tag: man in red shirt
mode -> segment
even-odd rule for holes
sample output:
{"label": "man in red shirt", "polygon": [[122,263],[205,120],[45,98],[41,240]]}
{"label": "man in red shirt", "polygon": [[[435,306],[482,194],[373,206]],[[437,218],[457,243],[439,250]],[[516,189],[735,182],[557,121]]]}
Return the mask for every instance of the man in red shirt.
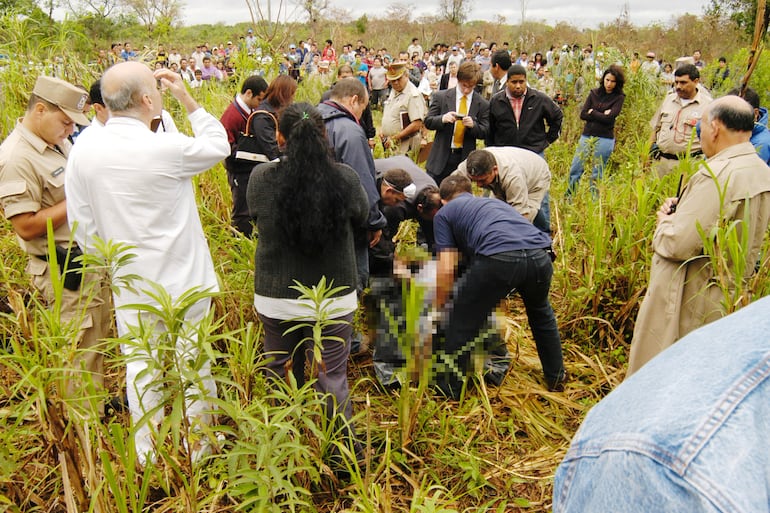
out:
{"label": "man in red shirt", "polygon": [[250,238],[253,229],[246,201],[246,191],[249,177],[252,167],[237,164],[234,157],[237,150],[238,135],[245,131],[248,118],[252,111],[257,108],[265,94],[268,84],[262,77],[254,75],[247,78],[243,83],[240,93],[236,95],[233,101],[224,112],[220,120],[226,131],[231,148],[231,153],[224,162],[233,199],[232,217],[232,225],[239,231]]}
{"label": "man in red shirt", "polygon": [[325,43],[325,47],[322,51],[321,57],[321,61],[326,61],[332,63],[336,66],[337,57],[335,49],[333,47],[333,42],[331,39],[327,39]]}

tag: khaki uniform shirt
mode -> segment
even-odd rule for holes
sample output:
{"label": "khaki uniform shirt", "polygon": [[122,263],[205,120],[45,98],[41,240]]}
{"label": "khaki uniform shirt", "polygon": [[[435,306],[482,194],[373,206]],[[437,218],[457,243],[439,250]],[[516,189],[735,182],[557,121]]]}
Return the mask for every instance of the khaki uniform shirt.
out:
{"label": "khaki uniform shirt", "polygon": [[[67,156],[71,145],[67,140],[56,148],[51,147],[42,139],[23,126],[20,121],[0,147],[0,202],[6,218],[25,213],[33,213],[57,204],[65,199],[64,176]],[[20,247],[32,255],[47,255],[47,235],[26,241],[17,236]],[[67,223],[62,223],[54,232],[55,244],[67,247],[70,239],[70,230]]]}
{"label": "khaki uniform shirt", "polygon": [[[20,121],[0,147],[0,202],[6,218],[25,213],[33,213],[55,205],[65,200],[65,169],[71,144],[66,140],[54,148],[22,125]],[[98,344],[101,339],[111,335],[111,292],[105,277],[96,273],[85,273],[80,290],[73,291],[66,288],[61,289],[61,320],[67,322],[74,319],[78,327],[78,346],[81,351],[75,356],[71,364],[73,368],[80,368],[81,364],[91,373],[91,378],[98,391],[103,385],[103,356],[99,351],[87,351]],[[31,256],[26,267],[33,284],[50,306],[54,302],[55,294],[48,261]],[[47,233],[27,242],[17,235],[19,246],[30,255],[47,255]],[[65,222],[54,230],[54,240],[57,246],[67,247],[71,241],[69,224]],[[66,394],[77,399],[85,393],[77,390],[85,382],[79,378],[66,381]]]}
{"label": "khaki uniform shirt", "polygon": [[[400,93],[393,89],[384,105],[381,130],[383,135],[390,137],[397,134],[410,123],[416,120],[424,120],[427,110],[422,94],[417,89],[410,81]],[[405,154],[414,149],[419,147],[421,140],[421,134],[418,130],[414,135],[398,142],[394,150],[396,154]]]}
{"label": "khaki uniform shirt", "polygon": [[705,107],[713,100],[702,88],[698,87],[697,93],[691,102],[685,105],[675,92],[668,93],[660,107],[650,122],[650,126],[656,134],[656,141],[662,153],[677,154],[686,152],[691,138],[693,139],[690,149],[691,153],[701,150],[700,140],[693,134],[693,129],[702,116]]}
{"label": "khaki uniform shirt", "polygon": [[[488,147],[483,149],[493,154],[498,167],[498,176],[485,189],[490,192],[497,198],[508,203],[528,220],[533,221],[540,209],[543,198],[550,188],[551,174],[547,161],[536,153],[526,149],[514,147]],[[453,174],[468,176],[466,161],[462,161]]]}

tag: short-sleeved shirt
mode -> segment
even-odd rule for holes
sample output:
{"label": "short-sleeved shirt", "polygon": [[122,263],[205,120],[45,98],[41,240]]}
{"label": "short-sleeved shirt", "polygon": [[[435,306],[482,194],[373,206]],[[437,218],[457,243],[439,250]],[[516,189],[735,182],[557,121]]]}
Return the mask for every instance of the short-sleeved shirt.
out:
{"label": "short-sleeved shirt", "polygon": [[[681,153],[687,150],[692,130],[701,118],[706,107],[712,100],[699,86],[698,91],[692,101],[684,105],[682,99],[674,92],[668,94],[652,119],[650,123],[652,129],[657,132],[656,141],[661,151],[666,153],[675,154]],[[701,149],[700,140],[695,137],[689,150],[693,152]]]}
{"label": "short-sleeved shirt", "polygon": [[550,237],[534,226],[512,207],[506,203],[495,198],[485,198],[475,197],[469,193],[462,193],[450,201],[438,211],[434,219],[434,231],[437,250],[457,249],[470,258],[475,255],[490,256],[510,251],[528,249],[545,249],[551,246]]}
{"label": "short-sleeved shirt", "polygon": [[424,119],[427,109],[422,95],[412,83],[408,82],[405,87],[400,93],[393,89],[383,109],[382,128],[382,133],[387,136],[391,136],[397,134],[406,126],[402,124],[402,114],[407,113],[410,122]]}
{"label": "short-sleeved shirt", "polygon": [[386,68],[381,66],[370,68],[369,73],[369,80],[372,90],[382,90],[387,88],[387,83],[386,76],[387,72]]}
{"label": "short-sleeved shirt", "polygon": [[[71,144],[65,140],[56,149],[19,123],[0,147],[0,200],[6,219],[20,214],[31,213],[56,205],[65,199],[64,180],[67,157]],[[20,247],[28,253],[34,255],[43,255],[47,253],[47,237],[46,235],[27,241],[17,236]],[[70,239],[70,230],[67,223],[62,223],[54,232],[55,244],[66,245]]]}

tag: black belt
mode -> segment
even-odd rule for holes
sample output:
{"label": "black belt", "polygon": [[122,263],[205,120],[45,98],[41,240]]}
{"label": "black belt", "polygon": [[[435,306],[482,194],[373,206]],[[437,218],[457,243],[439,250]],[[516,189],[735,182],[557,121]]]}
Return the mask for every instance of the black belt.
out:
{"label": "black belt", "polygon": [[552,262],[556,260],[556,255],[551,246],[544,248],[533,248],[507,251],[488,256],[488,258],[505,261],[509,258],[526,257],[535,255],[536,252],[543,251],[547,253]]}
{"label": "black belt", "polygon": [[[660,152],[660,158],[664,158],[670,160],[678,160],[686,158],[688,156],[687,154],[675,154]],[[689,155],[691,157],[697,157],[703,154],[701,150],[693,152]]]}
{"label": "black belt", "polygon": [[[60,273],[63,278],[63,286],[67,289],[73,291],[79,290],[82,280],[82,270],[83,264],[81,260],[75,261],[75,258],[81,256],[82,252],[78,246],[73,246],[69,248],[58,246],[54,246],[57,263]],[[48,263],[49,259],[48,254],[33,256]]]}

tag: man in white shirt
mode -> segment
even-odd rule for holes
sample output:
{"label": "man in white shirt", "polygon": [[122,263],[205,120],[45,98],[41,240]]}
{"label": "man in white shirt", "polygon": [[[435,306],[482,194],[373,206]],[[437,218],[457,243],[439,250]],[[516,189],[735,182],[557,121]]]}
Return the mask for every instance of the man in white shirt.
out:
{"label": "man in white shirt", "polygon": [[257,47],[257,39],[254,35],[253,31],[250,27],[247,32],[245,39],[246,48],[248,55],[254,55]]}
{"label": "man in white shirt", "polygon": [[180,67],[178,72],[183,79],[187,82],[192,82],[195,80],[194,71],[188,65],[188,60],[183,58],[180,62]]}
{"label": "man in white shirt", "polygon": [[415,53],[419,56],[423,57],[423,49],[419,42],[419,38],[414,37],[411,42],[407,49],[407,52],[410,60]]}
{"label": "man in white shirt", "polygon": [[[95,252],[95,238],[132,245],[133,258],[115,271],[112,277],[117,290],[114,296],[118,334],[126,340],[121,347],[127,361],[126,374],[129,407],[136,430],[134,438],[139,459],[142,464],[155,459],[154,447],[164,441],[156,438],[169,391],[160,381],[166,370],[155,346],[168,330],[163,322],[143,308],[160,308],[156,286],[162,288],[175,303],[190,290],[218,292],[217,278],[196,206],[192,178],[211,168],[228,155],[230,150],[225,130],[219,121],[199,106],[186,90],[183,80],[178,74],[166,69],[151,71],[142,63],[130,62],[112,66],[101,79],[103,98],[112,115],[102,129],[85,131],[70,155],[66,171],[67,217],[84,252]],[[178,384],[185,389],[188,419],[194,433],[211,422],[211,401],[216,398],[216,387],[210,373],[210,362],[199,355],[196,330],[210,308],[210,296],[204,295],[183,314],[176,344],[177,358],[185,368],[173,369],[172,375],[196,376],[188,383]],[[150,128],[153,119],[161,115],[162,99],[156,80],[165,89],[169,90],[187,111],[195,138],[179,133],[153,133]],[[187,440],[193,459],[199,458],[208,445],[205,439]],[[140,328],[151,333],[136,340]],[[133,276],[131,287],[126,286],[126,280]],[[146,305],[131,308],[126,305]]]}
{"label": "man in white shirt", "polygon": [[182,58],[181,54],[178,52],[176,48],[172,48],[170,53],[168,57],[169,67],[173,64],[180,65]]}
{"label": "man in white shirt", "polygon": [[191,55],[190,59],[194,65],[196,69],[201,69],[204,64],[204,57],[206,57],[206,54],[203,49],[203,45],[198,45],[195,50]]}
{"label": "man in white shirt", "polygon": [[458,67],[462,63],[464,59],[463,55],[459,51],[459,47],[454,45],[451,49],[451,54],[447,58],[447,62],[446,66],[448,70],[451,63],[455,63]]}

